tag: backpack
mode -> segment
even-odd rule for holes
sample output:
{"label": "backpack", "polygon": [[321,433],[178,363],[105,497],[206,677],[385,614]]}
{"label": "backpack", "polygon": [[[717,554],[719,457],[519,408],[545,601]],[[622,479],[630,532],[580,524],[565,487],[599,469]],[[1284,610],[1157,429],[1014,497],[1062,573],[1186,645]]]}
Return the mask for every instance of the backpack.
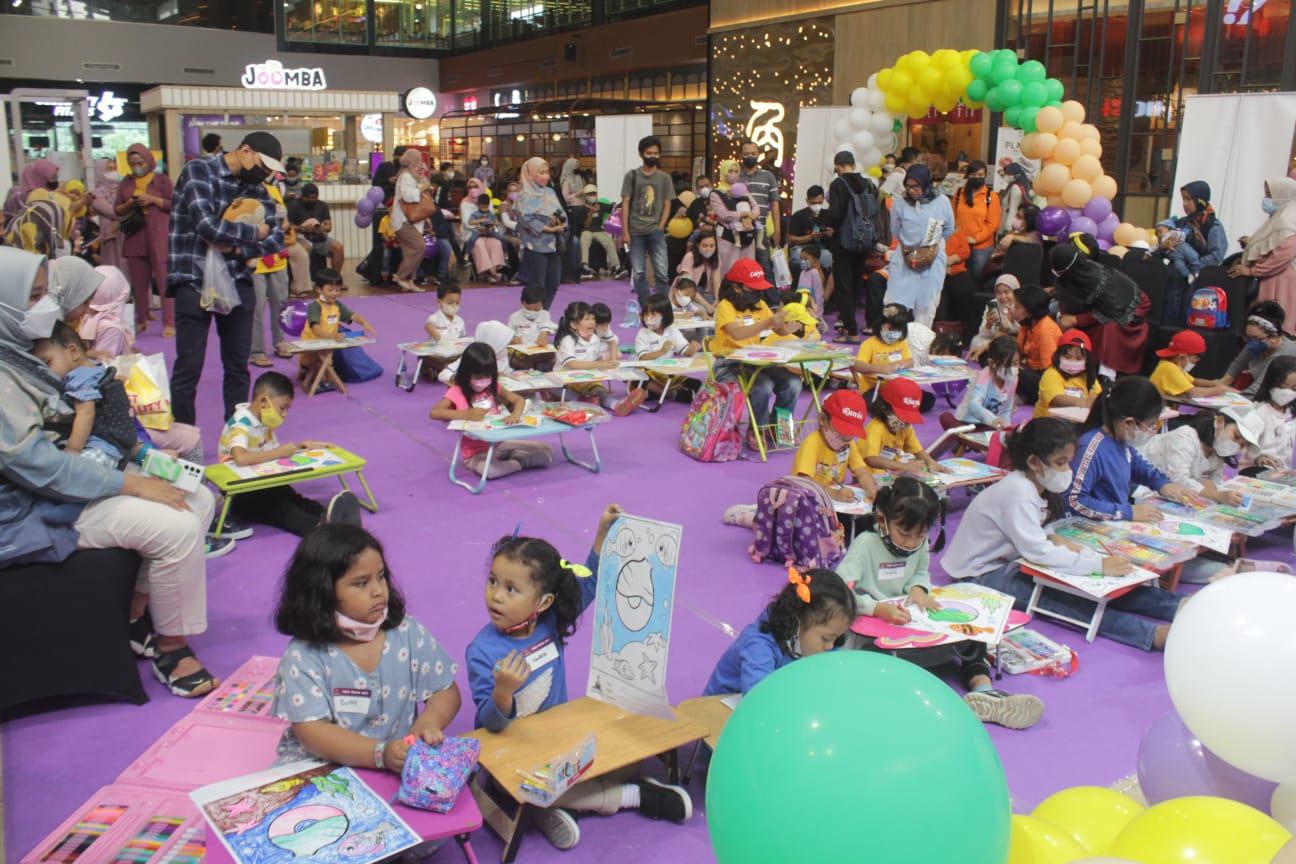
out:
{"label": "backpack", "polygon": [[682,426],[680,437],[680,449],[687,455],[701,462],[723,462],[737,460],[741,454],[741,436],[739,430],[746,408],[746,400],[740,386],[735,382],[716,382],[709,379],[694,397],[690,411]]}
{"label": "backpack", "polygon": [[748,551],[754,562],[771,561],[780,565],[792,564],[800,568],[822,567],[835,570],[844,556],[844,540],[831,497],[826,489],[811,478],[800,476],[786,476],[766,484],[758,492],[756,501],[757,511],[753,524],[754,540]]}
{"label": "backpack", "polygon": [[334,367],[343,383],[359,383],[371,380],[383,375],[383,368],[359,346],[335,351],[333,359]]}
{"label": "backpack", "polygon": [[1212,286],[1195,289],[1192,294],[1187,320],[1188,326],[1212,330],[1228,329],[1230,325],[1227,295],[1223,288]]}
{"label": "backpack", "polygon": [[842,248],[852,253],[866,253],[873,250],[876,241],[875,222],[878,212],[876,199],[869,193],[867,184],[864,192],[857,192],[844,179],[843,182],[850,194],[840,230],[839,242]]}

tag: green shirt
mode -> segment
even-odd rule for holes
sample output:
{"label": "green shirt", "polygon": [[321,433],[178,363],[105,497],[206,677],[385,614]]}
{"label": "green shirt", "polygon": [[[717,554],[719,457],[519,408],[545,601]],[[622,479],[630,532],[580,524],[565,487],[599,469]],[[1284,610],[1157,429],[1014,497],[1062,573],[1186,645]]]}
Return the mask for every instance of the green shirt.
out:
{"label": "green shirt", "polygon": [[862,614],[873,615],[878,601],[906,596],[913,586],[921,586],[930,591],[929,550],[926,543],[916,552],[905,558],[895,557],[885,547],[880,536],[874,530],[858,534],[837,570],[838,575],[848,584],[852,583],[859,610]]}

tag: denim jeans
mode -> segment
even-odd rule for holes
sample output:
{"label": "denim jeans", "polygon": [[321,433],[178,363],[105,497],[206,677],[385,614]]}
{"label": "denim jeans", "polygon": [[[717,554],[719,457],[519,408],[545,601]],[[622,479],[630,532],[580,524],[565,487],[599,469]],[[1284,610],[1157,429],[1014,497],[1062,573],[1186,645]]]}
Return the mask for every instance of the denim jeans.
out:
{"label": "denim jeans", "polygon": [[995,247],[992,245],[984,248],[971,250],[968,266],[974,280],[979,284],[987,264],[993,252]]}
{"label": "denim jeans", "polygon": [[[774,408],[794,412],[802,387],[802,379],[799,374],[782,367],[770,366],[762,369],[757,375],[748,394],[754,423],[759,427],[770,426],[770,398],[774,396]],[[738,381],[740,364],[735,361],[722,360],[715,363],[715,378],[717,382]]]}
{"label": "denim jeans", "polygon": [[547,310],[551,307],[560,285],[562,264],[562,255],[557,252],[542,252],[524,248],[522,255],[523,268],[527,274],[528,285],[539,285],[544,291],[543,308]]}
{"label": "denim jeans", "polygon": [[449,269],[450,263],[454,254],[452,245],[449,239],[445,238],[438,238],[436,241],[437,254],[436,255],[437,277],[439,281],[446,282],[449,278]]}
{"label": "denim jeans", "polygon": [[665,236],[661,229],[655,229],[648,234],[630,236],[630,253],[633,287],[641,308],[646,304],[649,294],[646,271],[646,264],[650,257],[653,269],[654,293],[666,294],[670,281],[668,271],[668,258]]}
{"label": "denim jeans", "polygon": [[[1171,622],[1185,596],[1158,588],[1142,586],[1117,599],[1110,601],[1099,628],[1099,635],[1130,646],[1147,650],[1153,650],[1155,632],[1161,622]],[[1033,578],[1021,572],[1017,562],[1010,562],[1002,567],[973,577],[974,582],[1011,595],[1015,598],[1014,608],[1025,611],[1034,587]],[[1083,618],[1091,615],[1097,603],[1076,596],[1046,589],[1040,599],[1040,608],[1076,618]]]}

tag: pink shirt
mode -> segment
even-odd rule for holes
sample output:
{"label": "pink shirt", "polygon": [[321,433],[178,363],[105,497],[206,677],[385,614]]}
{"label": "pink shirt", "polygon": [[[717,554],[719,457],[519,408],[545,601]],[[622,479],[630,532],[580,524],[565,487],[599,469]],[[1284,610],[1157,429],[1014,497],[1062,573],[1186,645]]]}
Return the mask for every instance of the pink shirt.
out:
{"label": "pink shirt", "polygon": [[[471,402],[459,386],[451,386],[446,393],[446,398],[450,400],[455,410],[463,411],[478,407],[486,409],[488,413],[493,414],[501,413],[501,409],[495,395],[488,391],[484,391],[473,395]],[[464,436],[461,447],[461,455],[465,461],[472,457],[488,450],[490,445],[485,442],[469,438]]]}

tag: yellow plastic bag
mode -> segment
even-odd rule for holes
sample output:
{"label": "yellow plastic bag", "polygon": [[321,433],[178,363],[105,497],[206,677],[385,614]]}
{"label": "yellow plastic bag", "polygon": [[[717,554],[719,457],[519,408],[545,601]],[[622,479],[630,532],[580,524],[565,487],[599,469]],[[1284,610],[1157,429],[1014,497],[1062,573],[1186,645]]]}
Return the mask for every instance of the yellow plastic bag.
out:
{"label": "yellow plastic bag", "polygon": [[[161,353],[152,355],[134,355],[134,361],[124,373],[124,384],[133,412],[145,428],[161,431],[168,431],[174,421],[172,413],[164,357]],[[130,358],[119,358],[118,373],[123,374],[123,368]]]}

